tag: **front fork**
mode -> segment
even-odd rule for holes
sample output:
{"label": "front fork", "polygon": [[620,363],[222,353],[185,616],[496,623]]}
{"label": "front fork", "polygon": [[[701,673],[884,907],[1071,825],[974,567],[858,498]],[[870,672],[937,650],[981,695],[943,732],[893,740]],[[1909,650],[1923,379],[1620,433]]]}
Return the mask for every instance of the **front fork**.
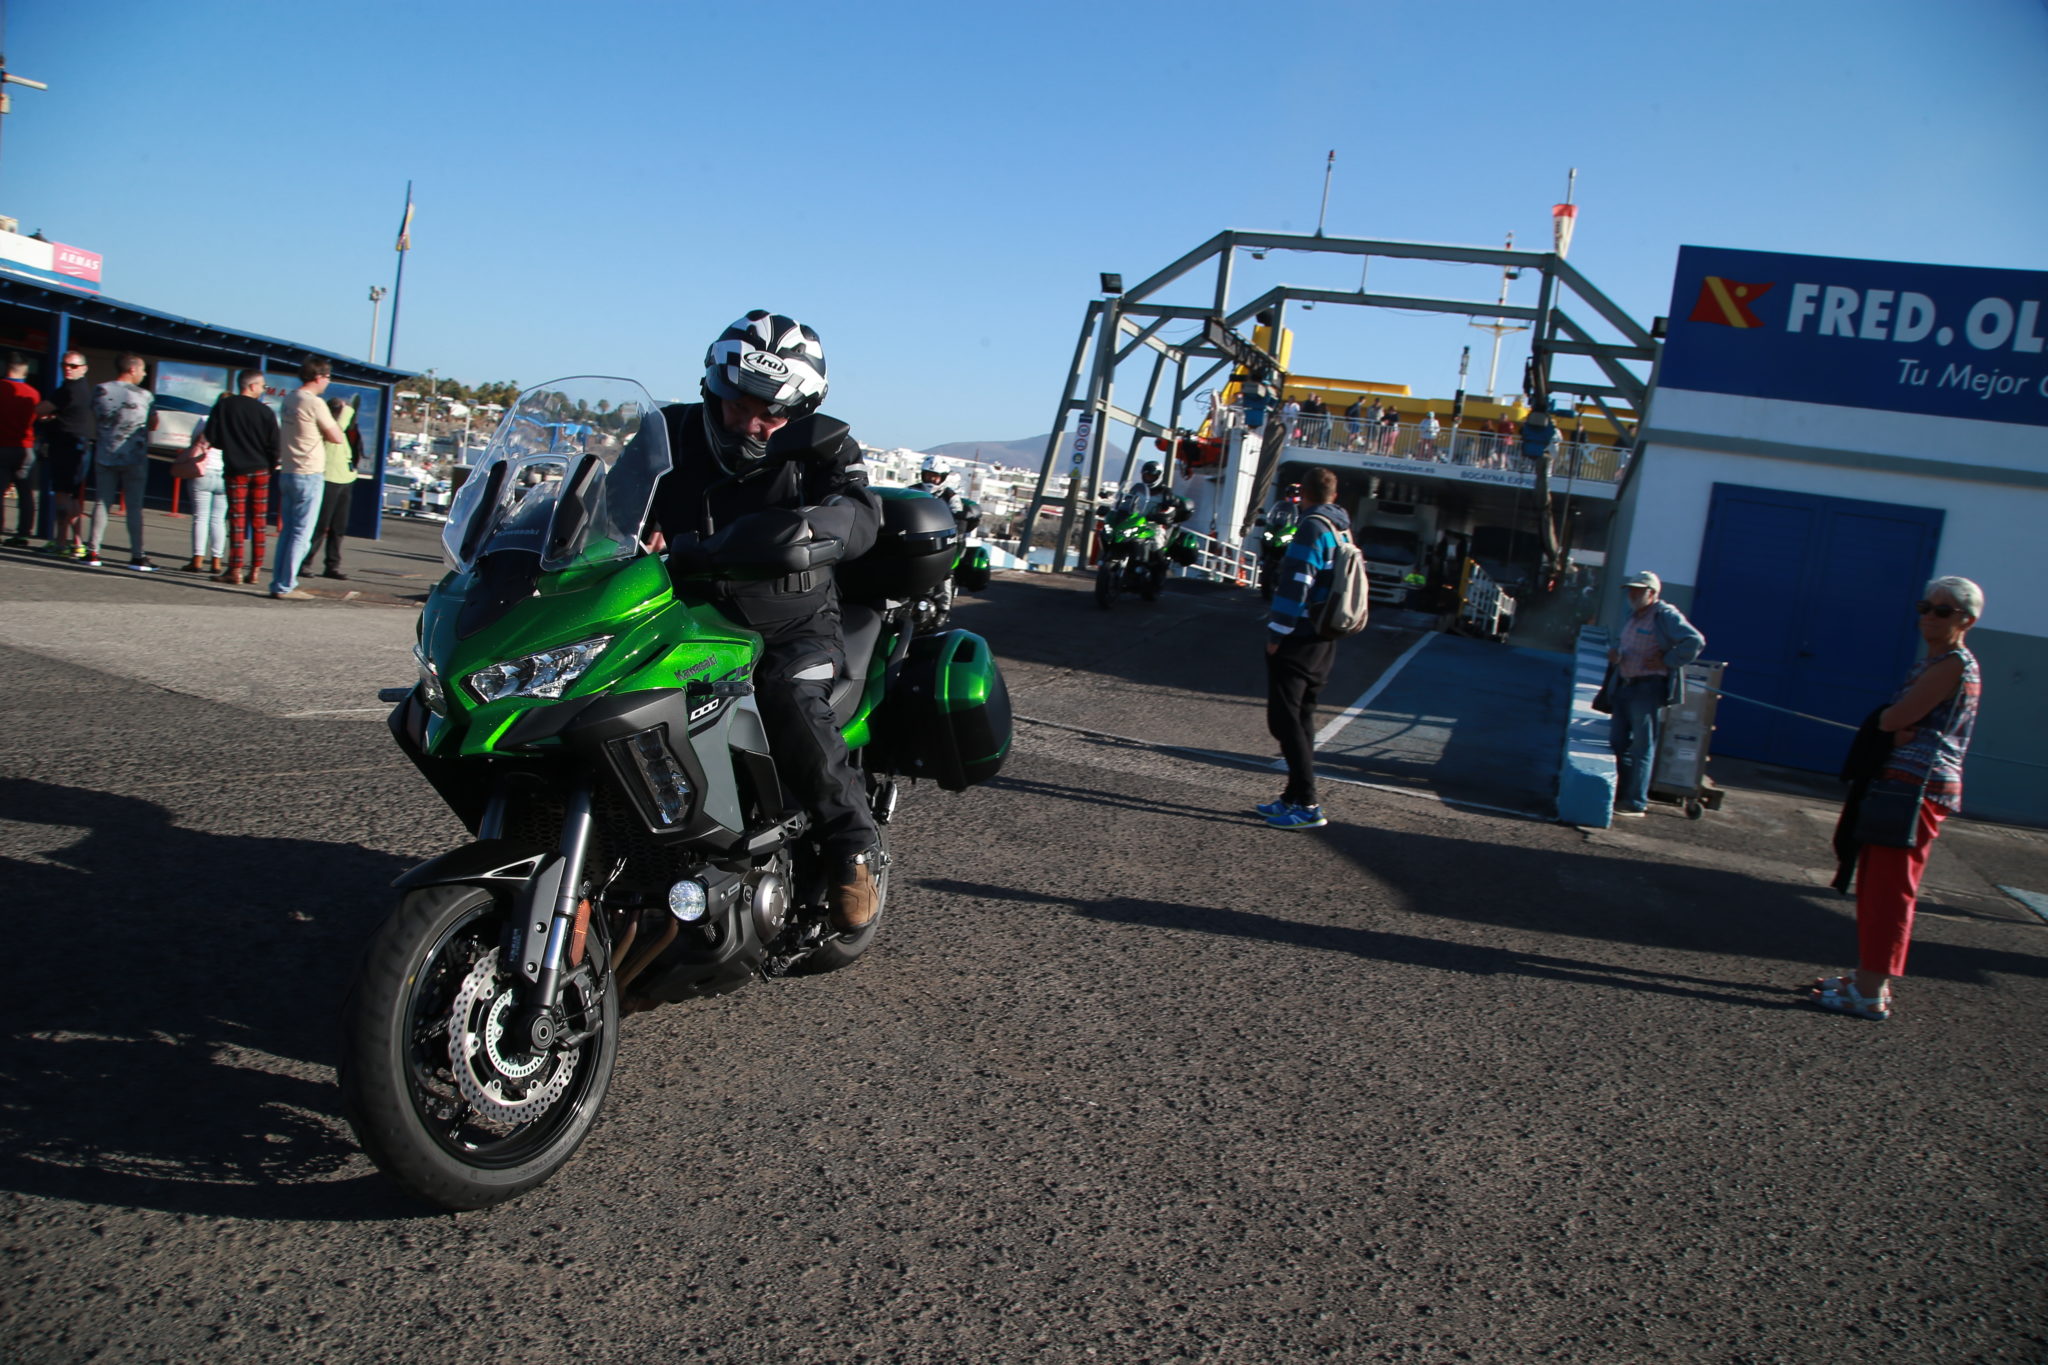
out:
{"label": "front fork", "polygon": [[[545,936],[537,969],[512,1024],[512,1035],[532,1052],[542,1052],[553,1046],[561,1035],[559,1004],[568,945],[575,925],[593,821],[591,792],[587,786],[578,786],[568,797],[556,862],[528,885],[521,942],[530,942],[530,936]],[[486,813],[484,824],[502,823],[502,795]]]}

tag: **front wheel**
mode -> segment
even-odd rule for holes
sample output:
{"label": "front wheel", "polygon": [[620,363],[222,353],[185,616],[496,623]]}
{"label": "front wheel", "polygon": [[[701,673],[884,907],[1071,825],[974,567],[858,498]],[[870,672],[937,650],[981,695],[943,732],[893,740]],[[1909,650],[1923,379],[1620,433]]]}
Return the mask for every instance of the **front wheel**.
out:
{"label": "front wheel", "polygon": [[501,949],[509,906],[488,889],[458,884],[410,891],[372,940],[345,1008],[340,1078],[348,1120],[366,1152],[383,1172],[415,1196],[447,1210],[473,1210],[501,1203],[547,1180],[569,1160],[594,1123],[608,1088],[617,1050],[619,998],[598,933],[589,937],[588,971],[570,973],[563,986],[559,1035],[573,1040],[536,1053],[515,1040],[513,1026],[527,982],[505,966]]}
{"label": "front wheel", "polygon": [[1111,608],[1116,592],[1116,578],[1118,570],[1118,561],[1106,557],[1099,566],[1094,590],[1095,600],[1100,608],[1107,610]]}

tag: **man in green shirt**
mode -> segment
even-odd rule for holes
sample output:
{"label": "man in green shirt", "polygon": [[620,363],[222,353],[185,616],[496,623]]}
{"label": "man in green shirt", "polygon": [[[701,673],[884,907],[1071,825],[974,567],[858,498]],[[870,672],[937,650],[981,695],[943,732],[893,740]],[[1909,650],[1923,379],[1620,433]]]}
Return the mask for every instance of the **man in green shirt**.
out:
{"label": "man in green shirt", "polygon": [[300,577],[311,576],[313,561],[324,545],[324,577],[340,580],[348,578],[342,567],[343,540],[346,535],[360,442],[359,432],[355,425],[356,407],[342,398],[328,398],[326,403],[344,440],[323,440],[325,460],[322,502],[313,522],[312,538],[301,564]]}

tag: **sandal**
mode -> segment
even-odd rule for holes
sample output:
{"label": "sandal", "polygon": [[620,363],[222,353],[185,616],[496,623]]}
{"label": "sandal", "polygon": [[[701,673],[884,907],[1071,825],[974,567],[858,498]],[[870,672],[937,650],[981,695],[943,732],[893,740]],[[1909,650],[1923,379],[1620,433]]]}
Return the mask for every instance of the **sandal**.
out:
{"label": "sandal", "polygon": [[1864,996],[1855,986],[1852,977],[1823,978],[1811,993],[1813,1001],[1822,1009],[1876,1022],[1887,1021],[1891,1015],[1891,999],[1888,987],[1873,997]]}

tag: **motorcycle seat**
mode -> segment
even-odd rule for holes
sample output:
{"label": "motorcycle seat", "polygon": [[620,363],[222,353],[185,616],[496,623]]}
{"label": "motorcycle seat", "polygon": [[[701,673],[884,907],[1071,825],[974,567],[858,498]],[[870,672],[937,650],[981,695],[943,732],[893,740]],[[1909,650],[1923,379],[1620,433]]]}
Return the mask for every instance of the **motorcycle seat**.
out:
{"label": "motorcycle seat", "polygon": [[851,721],[858,710],[872,659],[880,638],[883,622],[881,614],[873,609],[857,603],[842,602],[841,609],[843,639],[848,669],[834,684],[830,699],[836,724],[843,727]]}

